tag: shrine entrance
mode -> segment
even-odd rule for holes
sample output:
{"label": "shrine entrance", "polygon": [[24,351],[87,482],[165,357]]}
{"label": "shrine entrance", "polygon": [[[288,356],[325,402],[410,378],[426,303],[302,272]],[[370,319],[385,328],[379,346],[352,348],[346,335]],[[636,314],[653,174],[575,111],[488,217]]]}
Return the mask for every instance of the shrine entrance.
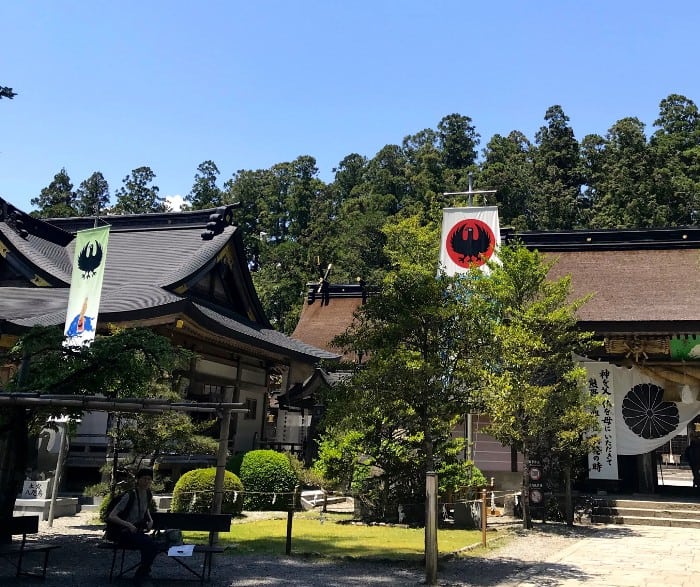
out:
{"label": "shrine entrance", "polygon": [[690,466],[684,453],[694,435],[700,435],[700,414],[687,425],[687,430],[675,436],[667,443],[653,451],[654,461],[656,465],[656,481],[660,493],[671,495],[697,495],[697,490],[693,490],[693,478]]}

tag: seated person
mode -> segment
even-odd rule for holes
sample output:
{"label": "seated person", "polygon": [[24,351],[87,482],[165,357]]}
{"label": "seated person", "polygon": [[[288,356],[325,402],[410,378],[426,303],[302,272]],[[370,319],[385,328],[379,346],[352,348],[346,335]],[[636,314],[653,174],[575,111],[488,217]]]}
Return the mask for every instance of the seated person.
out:
{"label": "seated person", "polygon": [[140,550],[141,556],[140,564],[134,576],[134,580],[138,586],[149,576],[152,563],[158,552],[158,548],[152,537],[145,533],[153,527],[153,521],[149,509],[152,495],[150,489],[154,473],[149,469],[140,469],[136,474],[136,488],[124,494],[109,514],[107,521],[117,526],[119,531],[116,541],[119,545]]}

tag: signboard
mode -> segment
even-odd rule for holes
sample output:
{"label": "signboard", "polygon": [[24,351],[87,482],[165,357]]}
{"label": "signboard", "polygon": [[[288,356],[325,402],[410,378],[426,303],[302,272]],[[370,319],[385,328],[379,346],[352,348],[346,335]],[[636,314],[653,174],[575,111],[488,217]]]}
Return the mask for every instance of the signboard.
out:
{"label": "signboard", "polygon": [[530,460],[527,464],[527,469],[529,489],[528,499],[532,516],[541,517],[544,512],[545,501],[544,492],[543,467],[541,462],[537,460]]}
{"label": "signboard", "polygon": [[21,494],[21,498],[28,499],[48,499],[49,488],[50,480],[41,481],[25,480],[23,485],[23,489]]}

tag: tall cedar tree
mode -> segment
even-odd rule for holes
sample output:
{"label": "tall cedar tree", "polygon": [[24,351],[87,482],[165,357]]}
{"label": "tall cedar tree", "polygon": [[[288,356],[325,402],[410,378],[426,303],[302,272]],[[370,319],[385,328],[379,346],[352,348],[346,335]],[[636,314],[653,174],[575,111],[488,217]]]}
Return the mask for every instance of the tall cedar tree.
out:
{"label": "tall cedar tree", "polygon": [[52,182],[46,187],[42,189],[39,196],[31,199],[31,204],[39,209],[34,213],[41,218],[57,218],[77,216],[78,214],[76,206],[76,194],[66,169],[62,168],[54,177]]}
{"label": "tall cedar tree", "polygon": [[168,208],[164,198],[158,195],[159,187],[151,184],[156,176],[150,167],[144,166],[135,169],[123,179],[123,185],[116,193],[117,201],[112,212],[120,214],[136,214],[165,212]]}

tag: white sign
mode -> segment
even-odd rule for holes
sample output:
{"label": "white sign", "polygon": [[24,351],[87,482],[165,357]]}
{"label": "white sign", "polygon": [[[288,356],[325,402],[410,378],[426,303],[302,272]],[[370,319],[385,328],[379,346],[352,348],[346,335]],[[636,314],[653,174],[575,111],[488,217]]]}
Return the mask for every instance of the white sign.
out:
{"label": "white sign", "polygon": [[24,483],[21,497],[25,499],[48,499],[49,488],[50,480],[42,481],[25,480]]}
{"label": "white sign", "polygon": [[587,382],[589,393],[593,396],[599,396],[603,398],[603,403],[596,408],[598,421],[600,426],[600,440],[596,449],[589,456],[589,479],[618,479],[616,420],[613,372],[609,363],[589,362],[584,363],[587,373]]}

